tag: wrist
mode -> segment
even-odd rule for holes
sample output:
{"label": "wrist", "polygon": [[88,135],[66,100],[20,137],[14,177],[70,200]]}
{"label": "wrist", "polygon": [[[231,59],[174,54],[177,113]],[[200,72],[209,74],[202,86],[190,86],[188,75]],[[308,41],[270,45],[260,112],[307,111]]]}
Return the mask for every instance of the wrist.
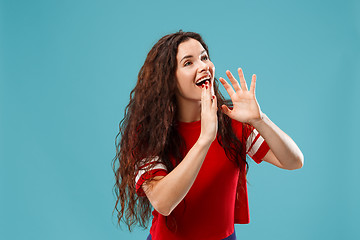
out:
{"label": "wrist", "polygon": [[204,147],[209,147],[213,141],[210,139],[205,137],[200,134],[200,135],[197,141],[197,145]]}
{"label": "wrist", "polygon": [[249,121],[249,124],[256,128],[258,128],[256,127],[264,123],[265,118],[267,117],[266,114],[265,114],[262,112],[260,112],[260,117],[256,119],[253,119]]}

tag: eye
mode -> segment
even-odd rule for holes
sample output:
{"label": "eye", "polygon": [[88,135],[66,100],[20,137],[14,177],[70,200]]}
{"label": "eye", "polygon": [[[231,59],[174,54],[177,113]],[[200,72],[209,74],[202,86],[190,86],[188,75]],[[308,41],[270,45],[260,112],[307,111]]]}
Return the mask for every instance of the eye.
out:
{"label": "eye", "polygon": [[200,58],[203,60],[208,60],[208,56],[206,55],[204,55]]}
{"label": "eye", "polygon": [[188,61],[184,63],[184,66],[187,66],[191,64],[191,63],[192,62]]}

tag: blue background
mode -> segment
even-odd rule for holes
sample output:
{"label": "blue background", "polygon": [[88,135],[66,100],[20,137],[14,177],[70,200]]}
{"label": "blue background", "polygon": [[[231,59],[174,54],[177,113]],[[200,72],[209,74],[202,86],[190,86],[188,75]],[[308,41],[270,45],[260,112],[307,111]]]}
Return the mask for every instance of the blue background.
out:
{"label": "blue background", "polygon": [[216,67],[216,77],[224,76],[227,69],[236,72],[237,67],[243,67],[248,84],[252,74],[257,73],[257,98],[262,109],[277,125],[295,140],[305,156],[305,164],[302,169],[293,171],[282,170],[267,163],[258,165],[252,162],[248,176],[251,224],[235,226],[239,239],[355,239],[359,236],[358,223],[360,196],[358,170],[360,166],[356,153],[358,138],[360,74],[360,1],[285,0],[211,1],[69,1],[38,0],[34,1],[9,0],[0,2],[1,15],[0,36],[0,160],[0,237],[6,239],[145,239],[149,231],[138,228],[132,233],[116,227],[116,217],[111,215],[115,201],[112,191],[114,180],[111,163],[115,153],[114,139],[139,70],[153,44],[162,36],[180,30],[200,32],[209,46],[211,57]]}

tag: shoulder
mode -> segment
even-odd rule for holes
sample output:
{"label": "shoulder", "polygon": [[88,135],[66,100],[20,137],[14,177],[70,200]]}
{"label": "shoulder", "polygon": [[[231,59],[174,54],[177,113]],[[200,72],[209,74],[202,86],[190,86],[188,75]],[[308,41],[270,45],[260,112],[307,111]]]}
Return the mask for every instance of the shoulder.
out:
{"label": "shoulder", "polygon": [[234,130],[241,129],[243,128],[243,123],[235,120],[233,119],[229,120],[231,121],[231,125]]}
{"label": "shoulder", "polygon": [[244,134],[247,139],[252,132],[253,132],[254,128],[249,124],[240,122],[233,119],[231,119],[231,125],[235,134],[239,137],[240,137]]}

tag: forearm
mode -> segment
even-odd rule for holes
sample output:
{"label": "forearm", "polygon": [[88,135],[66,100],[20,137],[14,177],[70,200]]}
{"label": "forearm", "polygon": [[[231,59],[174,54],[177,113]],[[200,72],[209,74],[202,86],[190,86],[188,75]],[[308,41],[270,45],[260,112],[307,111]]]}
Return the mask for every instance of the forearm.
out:
{"label": "forearm", "polygon": [[302,153],[294,141],[284,132],[276,125],[263,113],[261,115],[261,119],[249,123],[258,130],[260,134],[265,140],[273,153],[283,166],[287,169],[295,169],[301,167],[303,164],[304,158]]}
{"label": "forearm", "polygon": [[155,209],[164,215],[169,215],[172,211],[184,198],[190,189],[194,182],[196,178],[211,144],[207,141],[203,141],[200,137],[199,139],[189,151],[185,157],[178,166],[177,166],[167,175],[158,181],[153,182],[150,187],[145,191],[150,201]]}

